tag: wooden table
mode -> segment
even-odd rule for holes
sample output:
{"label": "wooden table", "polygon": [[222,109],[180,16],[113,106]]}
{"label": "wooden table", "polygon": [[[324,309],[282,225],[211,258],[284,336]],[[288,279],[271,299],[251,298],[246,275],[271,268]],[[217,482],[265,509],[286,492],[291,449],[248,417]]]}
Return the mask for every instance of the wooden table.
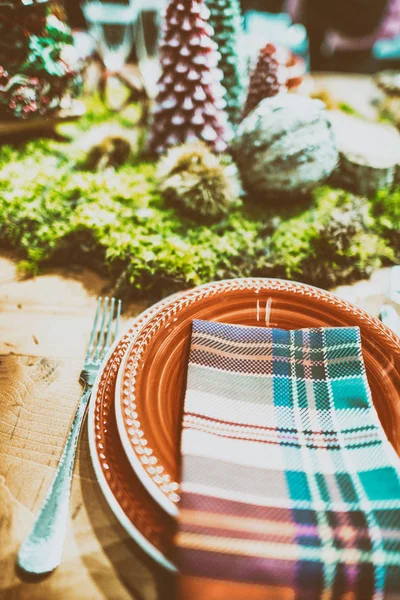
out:
{"label": "wooden table", "polygon": [[[95,308],[97,296],[101,294],[106,282],[91,272],[60,269],[29,280],[18,281],[15,264],[11,256],[0,255],[0,385],[1,389],[0,412],[0,600],[94,600],[102,598],[113,600],[158,600],[169,595],[172,580],[155,568],[128,537],[111,512],[97,484],[90,460],[86,429],[79,444],[77,463],[73,480],[71,514],[62,565],[51,575],[40,579],[24,577],[16,568],[15,563],[18,547],[30,528],[44,498],[61,453],[81,390],[78,380]],[[389,270],[383,269],[375,274],[370,281],[340,288],[336,292],[377,316],[388,284]],[[125,306],[124,323],[125,328],[146,305],[142,303]],[[345,90],[342,78],[325,78],[323,83],[331,89],[341,85],[338,99],[342,101]],[[365,79],[359,84],[364,88],[371,85]]]}
{"label": "wooden table", "polygon": [[[156,582],[163,582],[162,574],[157,574],[113,516],[97,484],[90,460],[86,428],[80,442],[72,489],[71,515],[62,566],[52,575],[41,579],[28,579],[16,570],[15,561],[19,545],[30,528],[43,500],[60,456],[81,390],[78,380],[94,314],[97,296],[101,295],[105,281],[89,271],[76,272],[65,269],[29,280],[18,281],[15,262],[3,255],[0,259],[0,386],[1,390],[0,419],[0,600],[6,600],[67,600],[108,598],[114,600],[133,598],[151,600],[161,597],[156,588]],[[125,328],[146,305],[137,303],[127,307],[122,324]]]}

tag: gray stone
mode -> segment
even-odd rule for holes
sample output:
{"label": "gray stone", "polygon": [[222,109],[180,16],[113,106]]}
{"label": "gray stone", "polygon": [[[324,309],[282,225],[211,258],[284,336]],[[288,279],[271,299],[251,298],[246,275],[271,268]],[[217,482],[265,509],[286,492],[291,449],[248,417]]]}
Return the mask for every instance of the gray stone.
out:
{"label": "gray stone", "polygon": [[291,196],[298,193],[307,193],[330,176],[338,162],[338,153],[332,128],[324,104],[320,101],[294,94],[281,94],[264,100],[240,123],[233,145],[233,153],[241,171],[246,191],[275,196]]}
{"label": "gray stone", "polygon": [[333,111],[329,113],[337,141],[340,155],[339,166],[332,179],[332,183],[350,190],[356,194],[370,196],[375,194],[379,189],[390,188],[399,183],[400,169],[400,136],[396,128],[390,125],[370,122],[338,111]]}

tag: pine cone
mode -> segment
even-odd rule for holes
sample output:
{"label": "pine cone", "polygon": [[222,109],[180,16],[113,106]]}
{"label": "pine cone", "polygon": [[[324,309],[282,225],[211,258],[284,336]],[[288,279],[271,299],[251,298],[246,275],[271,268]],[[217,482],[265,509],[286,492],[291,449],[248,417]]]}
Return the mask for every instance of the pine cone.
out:
{"label": "pine cone", "polygon": [[110,167],[118,167],[127,162],[132,150],[131,145],[128,139],[124,137],[115,135],[109,135],[102,140],[102,142],[92,147],[87,156],[85,167],[89,170],[101,170]]}
{"label": "pine cone", "polygon": [[280,64],[278,59],[276,47],[272,44],[267,44],[260,52],[257,64],[251,76],[248,95],[243,114],[244,119],[259,103],[266,98],[274,96],[284,90],[285,86],[285,76],[284,69]]}
{"label": "pine cone", "polygon": [[170,149],[166,156],[159,162],[158,175],[160,182],[160,189],[166,199],[174,205],[181,208],[184,213],[189,214],[196,218],[203,217],[207,219],[214,220],[222,217],[226,214],[236,205],[240,186],[236,172],[231,173],[229,165],[225,165],[221,159],[213,154],[204,144],[198,142],[191,144],[187,144]]}
{"label": "pine cone", "polygon": [[166,13],[164,35],[160,50],[162,74],[158,84],[158,90],[150,146],[154,153],[161,154],[169,147],[183,143],[203,140],[216,152],[225,152],[231,132],[223,109],[225,105],[223,95],[225,91],[219,82],[222,73],[217,69],[218,57],[215,44],[210,37],[214,31],[207,23],[209,11],[202,0],[170,0]]}
{"label": "pine cone", "polygon": [[217,45],[220,56],[218,64],[218,68],[222,71],[223,77],[221,82],[226,91],[224,98],[226,102],[225,112],[227,113],[230,122],[234,125],[240,120],[243,104],[243,71],[239,48],[240,37],[242,32],[242,18],[239,0],[205,0],[210,11],[209,24],[213,27],[214,31],[212,38]]}

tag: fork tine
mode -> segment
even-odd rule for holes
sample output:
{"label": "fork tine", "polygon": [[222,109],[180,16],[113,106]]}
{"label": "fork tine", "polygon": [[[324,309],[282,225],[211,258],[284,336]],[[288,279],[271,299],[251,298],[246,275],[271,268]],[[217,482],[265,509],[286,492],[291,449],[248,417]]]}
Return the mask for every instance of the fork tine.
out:
{"label": "fork tine", "polygon": [[100,354],[104,341],[104,335],[106,319],[109,299],[108,297],[105,297],[104,302],[101,321],[100,329],[98,335],[96,348],[94,352],[93,361],[95,362],[99,361]]}
{"label": "fork tine", "polygon": [[102,300],[102,297],[99,297],[98,299],[96,311],[92,329],[88,346],[86,356],[86,360],[89,359],[93,352],[95,339],[96,335],[98,319],[99,317]]}
{"label": "fork tine", "polygon": [[107,329],[107,333],[106,338],[105,345],[102,352],[102,359],[108,351],[109,348],[111,343],[112,328],[112,324],[114,316],[115,300],[114,296],[111,300],[111,304],[109,313],[109,317]]}

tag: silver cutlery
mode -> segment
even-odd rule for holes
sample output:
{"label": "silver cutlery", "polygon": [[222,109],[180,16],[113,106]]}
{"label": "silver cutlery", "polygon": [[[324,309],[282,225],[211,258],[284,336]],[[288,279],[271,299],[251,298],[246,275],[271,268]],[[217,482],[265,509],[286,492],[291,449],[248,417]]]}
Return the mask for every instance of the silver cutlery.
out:
{"label": "silver cutlery", "polygon": [[[380,307],[379,316],[380,320],[388,327],[394,331],[398,335],[400,335],[400,317],[397,310],[392,304],[385,303]],[[400,305],[400,266],[395,266],[391,268],[388,288],[385,294],[388,300],[395,304]]]}
{"label": "silver cutlery", "polygon": [[388,296],[391,301],[397,304],[400,304],[400,264],[399,266],[395,266],[391,268],[390,274],[390,278]]}
{"label": "silver cutlery", "polygon": [[[385,303],[380,307],[379,317],[381,321],[398,335],[400,335],[400,318],[397,311],[393,305]],[[394,304],[400,305],[400,266],[393,266],[390,271],[390,276],[388,289],[385,295]]]}
{"label": "silver cutlery", "polygon": [[[60,563],[67,527],[69,511],[72,476],[79,436],[94,383],[102,362],[118,334],[119,323],[121,310],[121,301],[114,298],[99,298],[84,365],[80,375],[80,380],[83,390],[71,428],[60,460],[55,474],[44,502],[30,532],[24,541],[19,551],[18,558],[18,565],[26,572],[37,574],[51,573]],[[115,315],[115,326],[113,324]]]}
{"label": "silver cutlery", "polygon": [[380,319],[383,323],[385,325],[394,331],[398,335],[400,336],[400,318],[397,313],[396,309],[392,306],[387,304],[381,305],[380,314]]}

